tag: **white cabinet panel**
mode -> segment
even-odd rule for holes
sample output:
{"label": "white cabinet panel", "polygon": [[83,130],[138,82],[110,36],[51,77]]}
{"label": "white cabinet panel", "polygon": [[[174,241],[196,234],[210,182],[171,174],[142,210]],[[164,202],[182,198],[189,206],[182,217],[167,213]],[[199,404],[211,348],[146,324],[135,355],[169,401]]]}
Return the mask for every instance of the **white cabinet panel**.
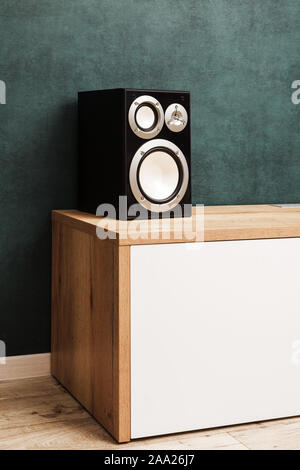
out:
{"label": "white cabinet panel", "polygon": [[299,305],[300,267],[300,239],[279,239],[275,240],[264,240],[137,246],[131,246],[131,424],[132,438],[175,432],[185,431],[300,414],[300,309]]}

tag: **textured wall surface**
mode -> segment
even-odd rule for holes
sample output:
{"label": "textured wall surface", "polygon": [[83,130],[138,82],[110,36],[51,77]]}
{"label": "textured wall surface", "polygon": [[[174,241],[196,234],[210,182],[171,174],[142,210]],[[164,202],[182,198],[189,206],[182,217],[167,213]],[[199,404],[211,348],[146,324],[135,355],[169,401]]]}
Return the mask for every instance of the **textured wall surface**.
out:
{"label": "textured wall surface", "polygon": [[54,208],[71,208],[76,206],[76,94],[78,90],[124,87],[178,89],[191,90],[192,99],[193,201],[207,204],[230,204],[288,202],[300,201],[300,107],[291,103],[291,82],[300,78],[300,0],[0,0],[0,79],[7,83],[7,105],[0,105],[0,217],[0,339],[6,341],[8,355],[49,351],[50,311],[50,210]]}

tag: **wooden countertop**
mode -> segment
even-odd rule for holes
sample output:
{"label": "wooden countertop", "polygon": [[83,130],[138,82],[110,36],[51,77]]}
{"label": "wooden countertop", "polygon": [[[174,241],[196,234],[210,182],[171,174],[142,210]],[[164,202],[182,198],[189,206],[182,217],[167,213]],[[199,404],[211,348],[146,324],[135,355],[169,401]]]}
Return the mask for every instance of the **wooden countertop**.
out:
{"label": "wooden countertop", "polygon": [[105,236],[113,239],[119,245],[134,245],[160,243],[176,243],[200,241],[217,241],[251,239],[300,237],[300,207],[281,208],[273,205],[241,205],[239,206],[200,206],[193,208],[193,217],[184,219],[178,218],[165,220],[121,221],[99,217],[75,210],[61,210],[52,212],[52,219],[96,236],[96,229],[100,236]]}

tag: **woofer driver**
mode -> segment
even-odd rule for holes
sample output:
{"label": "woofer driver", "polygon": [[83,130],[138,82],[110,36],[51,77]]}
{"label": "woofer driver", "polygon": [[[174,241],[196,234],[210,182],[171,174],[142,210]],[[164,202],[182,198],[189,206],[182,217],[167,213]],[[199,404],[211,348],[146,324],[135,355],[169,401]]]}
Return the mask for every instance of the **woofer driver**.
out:
{"label": "woofer driver", "polygon": [[185,157],[181,150],[173,143],[167,140],[161,139],[154,139],[142,145],[135,154],[131,163],[129,174],[129,179],[132,192],[138,203],[145,208],[154,212],[164,212],[170,210],[180,202],[186,192],[189,180],[189,174],[188,165]]}
{"label": "woofer driver", "polygon": [[131,128],[134,133],[138,136],[144,139],[150,139],[157,136],[161,130],[164,124],[164,113],[161,105],[158,100],[151,96],[145,95],[140,96],[133,101],[129,109],[128,116],[128,120]]}

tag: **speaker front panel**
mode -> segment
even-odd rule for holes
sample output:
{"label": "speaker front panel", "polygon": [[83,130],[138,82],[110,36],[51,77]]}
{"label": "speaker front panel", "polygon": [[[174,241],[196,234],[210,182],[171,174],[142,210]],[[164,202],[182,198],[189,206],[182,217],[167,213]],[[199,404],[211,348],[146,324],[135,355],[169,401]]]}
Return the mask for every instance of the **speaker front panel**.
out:
{"label": "speaker front panel", "polygon": [[127,183],[128,205],[139,204],[150,212],[165,214],[173,209],[178,205],[191,204],[190,171],[190,106],[189,93],[185,92],[150,91],[127,90],[125,116],[127,115],[126,144],[126,162],[128,179]]}

